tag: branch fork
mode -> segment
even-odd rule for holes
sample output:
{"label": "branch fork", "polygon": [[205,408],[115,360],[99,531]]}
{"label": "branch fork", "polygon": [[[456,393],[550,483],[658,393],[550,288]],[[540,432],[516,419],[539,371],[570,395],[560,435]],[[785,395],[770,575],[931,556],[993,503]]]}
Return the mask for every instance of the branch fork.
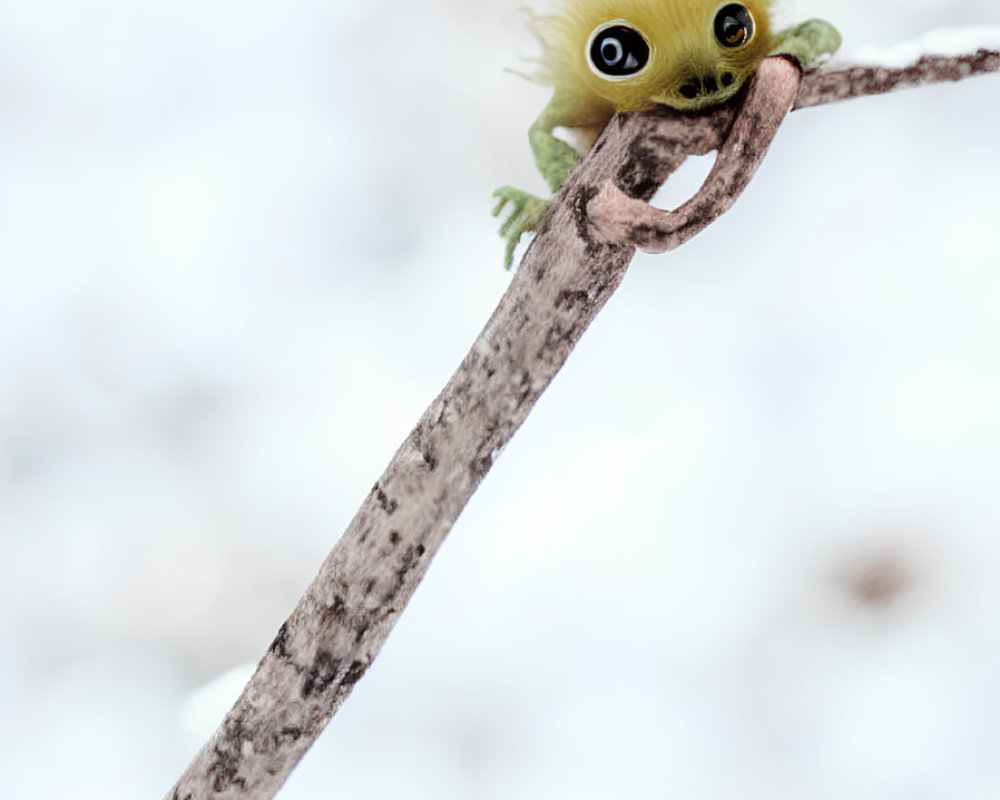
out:
{"label": "branch fork", "polygon": [[662,253],[680,246],[730,209],[756,172],[783,120],[792,107],[800,87],[802,72],[795,60],[780,55],[764,59],[750,83],[725,139],[720,144],[715,164],[697,194],[674,211],[658,209],[644,200],[629,196],[609,177],[588,205],[588,215],[597,235],[606,241],[634,245],[647,253]]}

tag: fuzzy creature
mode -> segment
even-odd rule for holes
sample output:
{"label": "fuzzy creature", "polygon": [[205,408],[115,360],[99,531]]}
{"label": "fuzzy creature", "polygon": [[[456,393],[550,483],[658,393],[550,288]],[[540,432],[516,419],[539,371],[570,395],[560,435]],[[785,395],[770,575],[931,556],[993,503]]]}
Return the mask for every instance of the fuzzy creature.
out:
{"label": "fuzzy creature", "polygon": [[[769,0],[746,0],[742,3],[720,3],[716,0],[563,0],[552,15],[531,18],[545,48],[533,79],[554,89],[552,99],[529,129],[529,139],[537,167],[554,194],[581,159],[576,149],[552,134],[556,126],[578,131],[585,152],[614,113],[646,110],[662,104],[685,112],[725,102],[737,93],[767,54],[781,54],[796,58],[804,69],[836,51],[841,37],[828,23],[815,19],[778,34],[773,31]],[[507,240],[504,265],[509,270],[515,246],[525,232],[537,230],[551,202],[511,187],[502,187],[493,194],[499,199],[492,215],[498,216],[509,203],[513,209],[499,231]]]}

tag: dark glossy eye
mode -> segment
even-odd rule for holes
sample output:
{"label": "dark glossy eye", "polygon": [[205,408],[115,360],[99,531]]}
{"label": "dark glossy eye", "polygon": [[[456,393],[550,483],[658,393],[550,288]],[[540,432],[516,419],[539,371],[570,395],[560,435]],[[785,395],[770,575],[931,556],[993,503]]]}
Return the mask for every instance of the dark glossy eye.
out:
{"label": "dark glossy eye", "polygon": [[745,6],[738,4],[730,4],[723,7],[717,12],[714,22],[714,32],[718,41],[723,47],[730,48],[741,47],[750,41],[754,32],[754,21],[749,11]]}
{"label": "dark glossy eye", "polygon": [[588,56],[591,67],[600,75],[612,79],[623,79],[635,75],[645,67],[649,59],[649,46],[641,34],[631,27],[621,24],[613,24],[595,31],[588,49]]}

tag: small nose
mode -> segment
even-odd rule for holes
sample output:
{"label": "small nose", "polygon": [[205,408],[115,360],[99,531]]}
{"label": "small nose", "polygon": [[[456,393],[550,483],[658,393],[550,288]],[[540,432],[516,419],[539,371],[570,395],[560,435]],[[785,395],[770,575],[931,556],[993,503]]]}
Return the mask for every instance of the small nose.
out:
{"label": "small nose", "polygon": [[699,96],[709,96],[718,92],[720,82],[723,87],[729,87],[734,81],[734,75],[728,71],[723,73],[717,78],[713,75],[707,75],[699,77],[695,76],[687,78],[681,85],[678,90],[682,96],[688,99],[693,99]]}

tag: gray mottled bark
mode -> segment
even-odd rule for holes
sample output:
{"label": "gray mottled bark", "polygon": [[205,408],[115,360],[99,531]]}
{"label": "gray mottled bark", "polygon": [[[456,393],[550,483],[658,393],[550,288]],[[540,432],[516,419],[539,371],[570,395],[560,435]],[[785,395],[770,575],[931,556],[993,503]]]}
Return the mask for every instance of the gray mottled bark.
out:
{"label": "gray mottled bark", "polygon": [[861,65],[811,71],[805,75],[793,109],[800,109],[865,95],[881,94],[900,89],[941,82],[952,82],[979,75],[1000,71],[1000,51],[982,48],[973,53],[952,57],[928,55],[921,57],[913,64],[899,68]]}
{"label": "gray mottled bark", "polygon": [[[619,284],[635,251],[632,244],[598,235],[588,215],[588,205],[610,181],[628,197],[647,200],[688,154],[703,154],[726,145],[731,130],[744,131],[755,113],[775,114],[775,97],[787,111],[787,85],[768,87],[768,68],[761,84],[718,109],[683,114],[666,109],[613,118],[585,161],[560,190],[553,212],[527,252],[506,293],[458,369],[401,446],[261,660],[255,674],[219,728],[166,797],[176,800],[271,798],[370,665],[461,509],[599,310]],[[798,108],[933,80],[950,80],[1000,68],[1000,54],[982,52],[957,59],[925,59],[904,70],[861,68],[805,73],[798,91]]]}

